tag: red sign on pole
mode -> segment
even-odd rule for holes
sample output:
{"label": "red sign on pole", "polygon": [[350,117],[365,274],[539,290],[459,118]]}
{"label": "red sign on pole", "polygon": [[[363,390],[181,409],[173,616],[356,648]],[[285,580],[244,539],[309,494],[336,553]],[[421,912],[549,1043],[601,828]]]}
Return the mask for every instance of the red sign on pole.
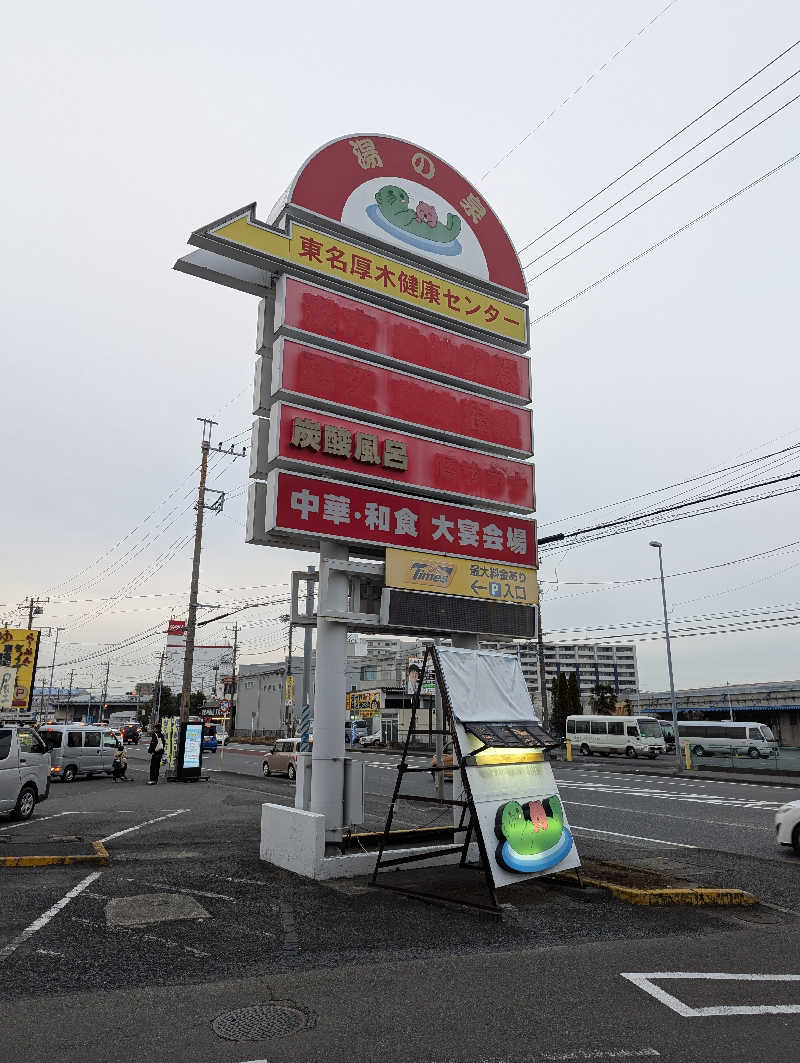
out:
{"label": "red sign on pole", "polygon": [[[443,436],[474,441],[486,447],[527,457],[532,454],[532,429],[530,412],[523,408],[416,377],[288,339],[279,339],[274,346],[271,388],[273,398],[315,400],[327,408],[356,411],[374,418],[429,430]],[[263,372],[260,407],[266,410],[271,402]]]}
{"label": "red sign on pole", "polygon": [[294,543],[314,548],[320,539],[338,539],[381,547],[392,546],[534,567],[536,563],[535,522],[523,518],[339,482],[274,470],[266,483],[251,484],[249,542],[271,542],[271,533],[279,533],[274,542],[280,545],[280,535],[288,533]]}
{"label": "red sign on pole", "polygon": [[457,378],[466,388],[471,384],[480,388],[504,393],[514,401],[529,402],[531,395],[529,358],[457,334],[284,275],[279,281],[276,294],[274,329],[292,330],[358,348],[354,353],[369,352],[380,357],[395,359],[422,370]]}
{"label": "red sign on pole", "polygon": [[257,441],[257,464],[254,470],[255,475],[267,476],[267,462],[286,468],[305,466],[306,472],[333,470],[333,475],[351,479],[391,482],[391,486],[416,493],[457,496],[521,512],[534,510],[533,465],[493,455],[280,402],[272,405],[269,421],[259,421],[259,433],[270,431],[269,449],[264,464],[261,440]]}

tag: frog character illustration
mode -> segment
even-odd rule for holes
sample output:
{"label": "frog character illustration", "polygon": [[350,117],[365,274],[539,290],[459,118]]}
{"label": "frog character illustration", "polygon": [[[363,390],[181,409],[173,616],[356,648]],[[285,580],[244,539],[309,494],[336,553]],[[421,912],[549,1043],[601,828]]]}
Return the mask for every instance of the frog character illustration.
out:
{"label": "frog character illustration", "polygon": [[564,859],[572,846],[572,837],[564,822],[563,808],[557,795],[540,800],[532,800],[523,805],[516,801],[507,802],[498,809],[496,817],[496,834],[499,840],[497,848],[497,862],[508,871],[529,872],[541,872],[554,866]]}
{"label": "frog character illustration", "polygon": [[378,207],[383,218],[392,225],[413,236],[436,243],[451,243],[457,239],[461,230],[461,219],[455,214],[448,212],[446,224],[439,221],[436,209],[433,205],[420,201],[414,210],[410,208],[408,192],[396,185],[385,185],[379,189],[375,196]]}

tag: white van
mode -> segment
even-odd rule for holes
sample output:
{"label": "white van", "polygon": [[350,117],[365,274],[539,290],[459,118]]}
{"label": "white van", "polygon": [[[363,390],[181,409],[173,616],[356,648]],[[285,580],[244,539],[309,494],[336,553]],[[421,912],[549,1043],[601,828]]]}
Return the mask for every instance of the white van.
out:
{"label": "white van", "polygon": [[692,756],[711,756],[715,754],[741,756],[747,755],[754,759],[774,757],[778,750],[778,744],[773,734],[768,726],[756,722],[722,721],[701,721],[697,722],[679,722],[678,727],[681,746],[688,741]]}
{"label": "white van", "polygon": [[67,783],[73,782],[78,775],[92,776],[99,774],[112,775],[114,758],[119,740],[108,727],[77,724],[48,725],[41,728],[40,734],[51,755],[51,778]]}
{"label": "white van", "polygon": [[0,725],[0,812],[10,812],[14,818],[25,820],[32,815],[35,805],[49,796],[50,759],[47,748],[33,728],[14,724]]}
{"label": "white van", "polygon": [[624,754],[631,758],[647,756],[653,759],[660,753],[665,753],[665,743],[659,722],[655,718],[626,716],[588,715],[576,715],[567,717],[566,737],[581,754],[587,756],[597,753],[606,757],[612,753]]}

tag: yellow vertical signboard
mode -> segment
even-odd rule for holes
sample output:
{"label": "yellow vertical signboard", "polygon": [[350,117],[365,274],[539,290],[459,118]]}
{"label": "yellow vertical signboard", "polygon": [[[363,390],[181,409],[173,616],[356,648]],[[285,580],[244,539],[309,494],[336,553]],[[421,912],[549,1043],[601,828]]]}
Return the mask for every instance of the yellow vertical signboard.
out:
{"label": "yellow vertical signboard", "polygon": [[39,630],[1,628],[0,633],[0,711],[16,711],[25,712],[30,711],[40,636]]}

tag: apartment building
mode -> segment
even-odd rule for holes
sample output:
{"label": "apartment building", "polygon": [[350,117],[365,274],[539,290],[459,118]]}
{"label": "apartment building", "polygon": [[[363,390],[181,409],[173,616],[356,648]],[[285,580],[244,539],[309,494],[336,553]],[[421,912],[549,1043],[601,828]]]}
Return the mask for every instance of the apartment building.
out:
{"label": "apartment building", "polygon": [[[549,692],[553,678],[574,672],[577,677],[582,700],[586,707],[596,684],[610,685],[621,700],[635,697],[638,690],[638,674],[635,645],[579,643],[575,644],[543,643],[547,687]],[[539,652],[537,642],[532,640],[518,643],[500,642],[481,642],[482,647],[510,653],[519,652],[523,672],[534,704],[539,708],[541,704],[539,684]]]}

